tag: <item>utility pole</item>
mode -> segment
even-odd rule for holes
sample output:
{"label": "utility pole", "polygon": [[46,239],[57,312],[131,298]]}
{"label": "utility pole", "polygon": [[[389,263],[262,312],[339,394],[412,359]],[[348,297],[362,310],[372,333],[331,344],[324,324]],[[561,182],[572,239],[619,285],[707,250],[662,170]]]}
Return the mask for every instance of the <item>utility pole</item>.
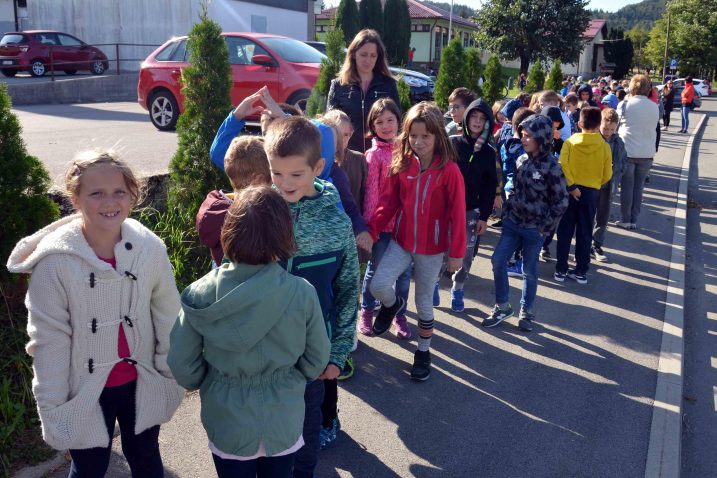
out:
{"label": "utility pole", "polygon": [[667,20],[666,35],[665,48],[663,60],[663,73],[662,77],[663,83],[666,75],[667,62],[668,52],[669,39],[670,29],[671,13],[669,7],[669,2],[666,6],[668,15]]}
{"label": "utility pole", "polygon": [[454,0],[451,0],[451,5],[449,15],[449,29],[448,42],[450,43],[452,36],[452,28],[453,8],[453,4]]}
{"label": "utility pole", "polygon": [[17,0],[12,0],[13,4],[14,17],[15,31],[19,31],[20,30],[18,16],[18,11]]}

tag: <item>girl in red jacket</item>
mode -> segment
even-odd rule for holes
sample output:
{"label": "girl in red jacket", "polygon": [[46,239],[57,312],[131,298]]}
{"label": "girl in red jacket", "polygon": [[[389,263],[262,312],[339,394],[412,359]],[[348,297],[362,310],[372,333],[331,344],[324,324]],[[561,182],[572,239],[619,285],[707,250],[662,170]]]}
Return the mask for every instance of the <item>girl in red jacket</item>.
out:
{"label": "girl in red jacket", "polygon": [[375,241],[391,220],[395,217],[392,239],[379,265],[370,287],[371,293],[383,304],[373,325],[373,334],[380,335],[388,330],[396,313],[403,307],[405,301],[394,292],[393,287],[397,278],[414,262],[415,299],[419,321],[418,349],[415,353],[410,379],[425,381],[430,375],[430,344],[433,331],[433,287],[442,265],[444,253],[449,252],[448,271],[453,272],[460,268],[466,247],[465,202],[464,183],[455,159],[455,152],[445,132],[442,114],[436,106],[423,101],[410,109],[404,118],[401,134],[394,152],[388,179],[380,197],[378,205],[369,223],[369,230]]}

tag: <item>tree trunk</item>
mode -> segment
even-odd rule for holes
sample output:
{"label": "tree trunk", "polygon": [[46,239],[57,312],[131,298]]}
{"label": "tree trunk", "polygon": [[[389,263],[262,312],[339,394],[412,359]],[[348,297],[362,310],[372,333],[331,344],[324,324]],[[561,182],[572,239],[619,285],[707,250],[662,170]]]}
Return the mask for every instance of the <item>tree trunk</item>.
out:
{"label": "tree trunk", "polygon": [[520,72],[521,74],[525,74],[527,77],[530,62],[528,53],[524,51],[521,51],[520,56]]}

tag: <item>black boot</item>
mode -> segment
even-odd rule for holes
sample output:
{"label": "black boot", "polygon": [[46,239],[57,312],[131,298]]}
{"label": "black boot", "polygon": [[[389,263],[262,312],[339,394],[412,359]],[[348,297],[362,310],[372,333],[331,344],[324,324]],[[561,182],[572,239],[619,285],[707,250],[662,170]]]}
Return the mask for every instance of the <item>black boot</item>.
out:
{"label": "black boot", "polygon": [[417,350],[414,355],[414,362],[410,374],[410,378],[415,381],[424,381],[428,379],[430,374],[430,368],[431,362],[430,351],[423,351]]}
{"label": "black boot", "polygon": [[404,300],[400,297],[396,295],[396,301],[393,306],[389,307],[382,305],[374,321],[372,332],[377,336],[382,334],[389,330],[393,320],[397,313],[404,305]]}

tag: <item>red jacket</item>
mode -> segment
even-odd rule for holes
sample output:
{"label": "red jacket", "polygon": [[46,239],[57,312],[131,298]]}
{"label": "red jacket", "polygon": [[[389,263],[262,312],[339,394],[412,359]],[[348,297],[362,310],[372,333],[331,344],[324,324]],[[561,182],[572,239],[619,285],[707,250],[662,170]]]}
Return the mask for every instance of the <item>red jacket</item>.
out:
{"label": "red jacket", "polygon": [[695,95],[694,84],[686,84],[681,94],[681,102],[684,106],[690,104],[693,100]]}
{"label": "red jacket", "polygon": [[466,242],[466,223],[464,182],[460,171],[456,163],[451,161],[442,169],[435,167],[441,158],[437,156],[427,170],[420,172],[420,160],[414,156],[410,168],[388,177],[375,212],[369,223],[369,230],[375,241],[391,220],[396,216],[396,224],[393,231],[393,237],[400,246],[412,253],[428,255],[442,254],[448,251],[451,258],[461,258],[465,256]]}

